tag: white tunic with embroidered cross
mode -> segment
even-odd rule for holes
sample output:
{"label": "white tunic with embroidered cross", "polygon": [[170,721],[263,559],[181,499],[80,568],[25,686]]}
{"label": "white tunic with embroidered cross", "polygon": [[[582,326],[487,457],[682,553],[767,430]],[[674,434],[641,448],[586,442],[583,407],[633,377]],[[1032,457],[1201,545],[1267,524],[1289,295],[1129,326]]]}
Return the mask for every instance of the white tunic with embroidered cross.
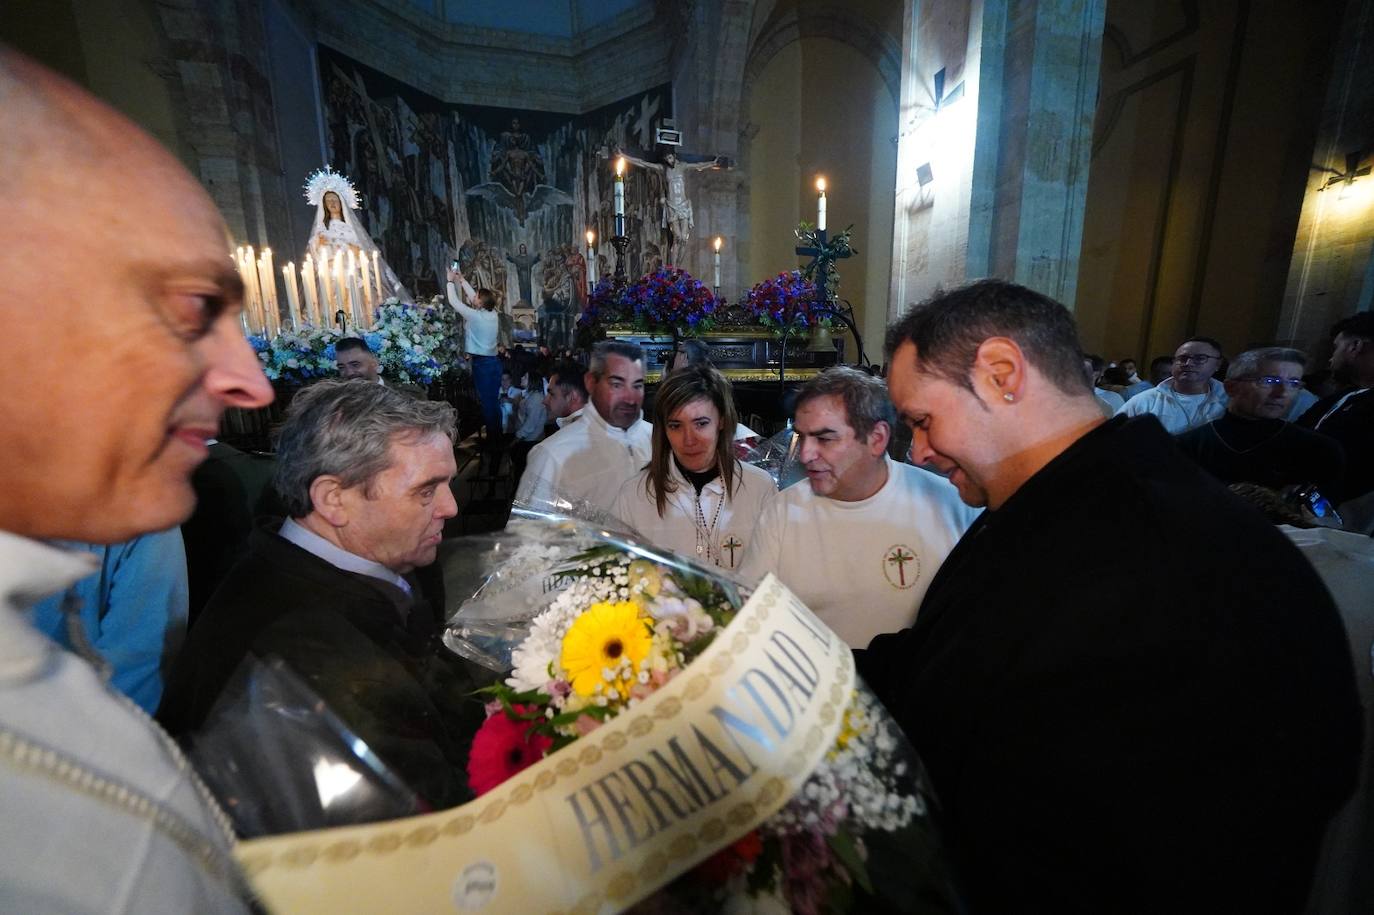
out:
{"label": "white tunic with embroidered cross", "polygon": [[670,461],[669,477],[675,489],[667,494],[663,517],[659,516],[656,501],[646,490],[647,468],[624,483],[616,500],[614,514],[655,546],[678,553],[701,564],[733,570],[742,565],[757,522],[766,504],[776,493],[772,478],[766,471],[749,464],[740,465],[734,480],[732,497],[726,500],[723,482],[719,476],[705,484],[700,494],[682,475],[674,461]]}
{"label": "white tunic with embroidered cross", "polygon": [[888,481],[871,497],[853,503],[814,495],[808,482],[798,483],[779,493],[762,514],[741,575],[750,584],[772,571],[851,647],[863,648],[878,634],[898,631],[914,623],[921,600],[939,566],[980,511],[962,503],[954,486],[933,473],[888,459]]}

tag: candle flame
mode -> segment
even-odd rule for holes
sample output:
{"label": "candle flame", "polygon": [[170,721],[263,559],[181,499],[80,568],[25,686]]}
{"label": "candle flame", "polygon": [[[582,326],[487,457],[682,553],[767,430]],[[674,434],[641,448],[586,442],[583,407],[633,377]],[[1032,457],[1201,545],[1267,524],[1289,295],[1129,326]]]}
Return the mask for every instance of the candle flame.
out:
{"label": "candle flame", "polygon": [[588,246],[592,246],[594,244],[595,234],[592,230],[588,229],[586,233],[586,238]]}
{"label": "candle flame", "polygon": [[624,157],[620,157],[616,159],[615,168],[616,177],[623,177],[626,167],[626,161]]}
{"label": "candle flame", "polygon": [[714,239],[713,246],[715,251],[718,252],[722,249],[723,240],[719,235]]}
{"label": "candle flame", "polygon": [[826,180],[822,175],[816,179],[816,187],[818,191],[823,194],[826,189]]}

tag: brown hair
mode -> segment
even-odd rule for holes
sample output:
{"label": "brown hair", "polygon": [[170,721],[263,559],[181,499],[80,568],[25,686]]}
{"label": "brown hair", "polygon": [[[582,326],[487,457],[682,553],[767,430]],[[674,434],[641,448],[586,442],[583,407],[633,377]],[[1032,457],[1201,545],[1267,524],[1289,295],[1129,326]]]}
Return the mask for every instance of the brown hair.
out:
{"label": "brown hair", "polygon": [[652,440],[652,453],[645,482],[646,492],[654,499],[660,519],[664,515],[668,493],[676,490],[676,484],[670,477],[670,462],[673,458],[667,435],[667,420],[684,406],[698,400],[705,400],[714,405],[720,416],[715,453],[716,461],[728,499],[733,497],[735,481],[741,469],[733,451],[733,440],[737,425],[737,417],[730,382],[718,371],[708,364],[688,367],[674,372],[661,382],[655,395]]}
{"label": "brown hair", "polygon": [[495,310],[497,303],[495,294],[492,290],[485,288],[476,289],[476,296],[479,307],[484,310],[491,311]]}

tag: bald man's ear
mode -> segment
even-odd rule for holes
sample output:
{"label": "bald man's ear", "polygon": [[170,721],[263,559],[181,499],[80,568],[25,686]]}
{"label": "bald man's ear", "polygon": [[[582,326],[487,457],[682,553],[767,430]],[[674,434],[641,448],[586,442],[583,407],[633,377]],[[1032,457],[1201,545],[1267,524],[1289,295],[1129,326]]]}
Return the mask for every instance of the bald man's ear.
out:
{"label": "bald man's ear", "polygon": [[311,483],[309,490],[313,512],[334,527],[345,527],[349,520],[344,498],[344,487],[338,477],[326,474],[318,477]]}

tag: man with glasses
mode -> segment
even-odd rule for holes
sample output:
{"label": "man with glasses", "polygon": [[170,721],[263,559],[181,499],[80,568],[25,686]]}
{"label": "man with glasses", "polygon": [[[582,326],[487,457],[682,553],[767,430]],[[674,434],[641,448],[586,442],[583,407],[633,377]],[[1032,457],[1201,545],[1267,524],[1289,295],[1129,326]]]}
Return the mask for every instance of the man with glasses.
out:
{"label": "man with glasses", "polygon": [[1226,412],[1227,394],[1223,384],[1212,377],[1221,366],[1222,350],[1219,342],[1207,337],[1194,337],[1180,345],[1175,354],[1170,378],[1151,389],[1133,397],[1118,411],[1118,415],[1154,414],[1169,433],[1176,435],[1206,424],[1220,417]]}
{"label": "man with glasses", "polygon": [[1178,435],[1178,446],[1223,483],[1251,482],[1276,490],[1291,484],[1316,483],[1321,492],[1333,498],[1344,471],[1345,457],[1337,441],[1287,422],[1285,418],[1301,387],[1306,355],[1295,349],[1275,347],[1245,351],[1229,367],[1224,386],[1229,399],[1226,413],[1214,421]]}

